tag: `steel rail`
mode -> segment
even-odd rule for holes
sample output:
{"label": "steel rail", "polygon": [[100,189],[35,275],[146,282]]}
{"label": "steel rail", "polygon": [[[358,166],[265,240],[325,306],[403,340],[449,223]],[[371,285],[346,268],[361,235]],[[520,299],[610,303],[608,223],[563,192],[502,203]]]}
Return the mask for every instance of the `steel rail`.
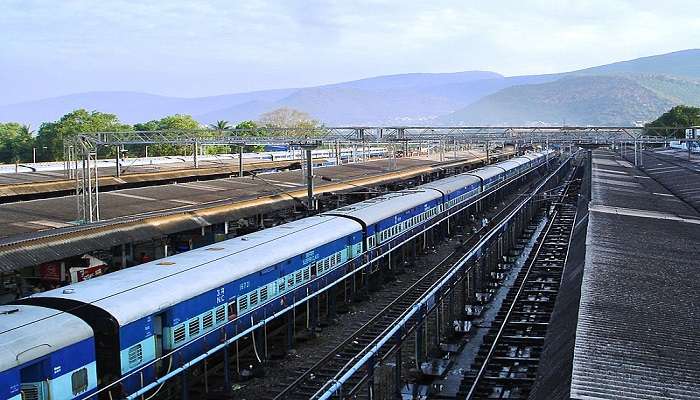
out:
{"label": "steel rail", "polygon": [[[399,243],[388,251],[357,267],[342,276],[332,283],[319,289],[313,293],[293,302],[281,310],[255,323],[251,322],[251,326],[243,331],[238,333],[231,338],[225,340],[205,353],[183,364],[169,373],[159,378],[126,397],[127,400],[135,399],[152,389],[219,351],[258,328],[265,326],[273,320],[283,315],[292,309],[325,292],[339,283],[371,264],[386,257],[397,249],[411,240],[423,234],[451,216],[448,214]],[[89,398],[114,386],[124,380],[139,373],[157,362],[167,359],[183,348],[205,338],[207,334],[195,339],[172,351],[141,366],[98,390],[85,398]],[[501,183],[485,192],[465,206],[471,205],[502,188],[511,184],[517,179],[537,170],[547,164],[540,164],[521,174]],[[550,177],[557,173],[571,158],[570,156]],[[228,322],[220,327],[232,324],[236,320]],[[266,304],[277,300],[277,298],[271,298]],[[310,284],[322,277],[318,277],[306,284]],[[542,187],[546,182],[537,187]]]}
{"label": "steel rail", "polygon": [[396,333],[406,325],[409,320],[421,311],[422,306],[435,299],[438,289],[448,284],[452,277],[456,275],[462,267],[474,257],[482,247],[486,245],[518,212],[523,209],[526,204],[536,196],[542,188],[566,166],[570,164],[573,156],[570,156],[567,160],[558,167],[544,182],[539,185],[527,199],[523,200],[519,206],[509,214],[507,218],[499,224],[484,237],[463,257],[458,261],[449,273],[445,275],[433,289],[423,296],[421,300],[413,305],[393,326],[391,330],[376,343],[369,348],[365,354],[357,363],[341,376],[336,379],[329,380],[325,385],[326,389],[318,397],[319,400],[329,399],[341,390],[344,383],[348,381],[353,375],[376,355],[384,344],[393,338]]}
{"label": "steel rail", "polygon": [[[363,331],[369,328],[385,315],[388,311],[399,303],[419,285],[426,280],[458,251],[454,250],[402,293],[388,305],[361,327],[354,332],[344,341],[332,350],[323,358],[307,369],[307,371],[274,397],[275,400],[281,400],[291,391],[295,389],[315,371],[321,366],[335,357],[340,350],[361,335]],[[504,213],[510,210],[524,194],[520,194],[508,204],[504,207],[494,216],[489,224],[480,228],[472,234],[469,240],[472,240],[498,222]],[[346,368],[348,363],[352,362],[356,357],[352,357],[342,369]],[[461,209],[448,214],[452,216],[461,211]],[[425,292],[429,291],[434,284],[426,288]],[[476,201],[472,201],[468,206],[472,205]],[[417,298],[412,304],[419,300]],[[434,281],[439,281],[439,278]]]}
{"label": "steel rail", "polygon": [[[472,399],[480,381],[497,347],[510,318],[526,285],[528,282],[528,278],[535,264],[538,260],[539,254],[542,248],[546,244],[546,239],[561,210],[556,209],[550,217],[546,228],[539,236],[543,238],[539,243],[534,255],[529,262],[522,281],[519,286],[513,301],[510,306],[504,318],[484,360],[466,396],[466,400]],[[561,200],[565,198],[571,186],[572,180],[570,180],[562,194],[558,196]],[[574,224],[572,221],[572,226],[570,233],[573,229]],[[569,239],[569,245],[571,240],[571,233]],[[568,258],[568,249],[566,256]],[[574,223],[576,216],[574,215]],[[567,261],[565,257],[564,263]]]}

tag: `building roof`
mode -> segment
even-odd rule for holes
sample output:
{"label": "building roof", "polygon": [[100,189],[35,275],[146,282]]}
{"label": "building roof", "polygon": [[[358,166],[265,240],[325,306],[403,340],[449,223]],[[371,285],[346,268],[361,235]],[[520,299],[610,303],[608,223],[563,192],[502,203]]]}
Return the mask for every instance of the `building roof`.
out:
{"label": "building roof", "polygon": [[698,294],[700,290],[700,280],[696,279],[700,263],[697,246],[700,235],[700,214],[647,175],[608,151],[594,151],[592,182],[592,200],[590,205],[586,256],[574,353],[571,393],[573,399],[695,399],[700,391],[700,320],[698,316]]}

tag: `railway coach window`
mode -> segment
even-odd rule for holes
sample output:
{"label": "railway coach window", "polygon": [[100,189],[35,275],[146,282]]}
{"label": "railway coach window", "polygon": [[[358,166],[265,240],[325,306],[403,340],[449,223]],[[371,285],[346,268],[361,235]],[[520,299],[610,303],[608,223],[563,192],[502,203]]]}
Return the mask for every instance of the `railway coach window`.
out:
{"label": "railway coach window", "polygon": [[244,311],[248,306],[247,300],[247,296],[243,295],[243,296],[239,298],[239,300],[238,307],[239,311]]}
{"label": "railway coach window", "polygon": [[173,339],[175,344],[177,344],[184,341],[186,337],[185,328],[185,327],[184,323],[174,329],[173,334]]}
{"label": "railway coach window", "polygon": [[202,321],[202,326],[203,330],[205,330],[210,329],[213,325],[213,317],[212,312],[208,312],[203,316]]}
{"label": "railway coach window", "polygon": [[86,368],[82,368],[71,375],[72,390],[73,396],[77,395],[86,391],[88,386],[88,376]]}
{"label": "railway coach window", "polygon": [[142,355],[142,347],[141,343],[131,347],[128,352],[128,363],[130,368],[133,368],[141,364],[142,360],[143,360]]}
{"label": "railway coach window", "polygon": [[[226,317],[226,305],[222,305],[217,308],[215,312],[215,318],[216,324],[219,324],[225,321]],[[234,303],[234,308],[235,306],[235,301]],[[231,306],[229,303],[229,307]],[[235,311],[234,314],[235,316]]]}
{"label": "railway coach window", "polygon": [[284,277],[278,280],[278,292],[284,292],[286,289],[286,281]]}
{"label": "railway coach window", "polygon": [[199,334],[200,330],[199,320],[199,316],[189,322],[189,333],[190,337],[193,337]]}

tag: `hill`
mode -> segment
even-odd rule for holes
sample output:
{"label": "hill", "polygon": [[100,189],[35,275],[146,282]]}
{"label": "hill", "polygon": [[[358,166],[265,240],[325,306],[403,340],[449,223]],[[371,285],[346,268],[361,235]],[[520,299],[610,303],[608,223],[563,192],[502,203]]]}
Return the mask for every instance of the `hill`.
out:
{"label": "hill", "polygon": [[486,97],[469,106],[446,117],[442,122],[459,125],[631,125],[662,113],[674,104],[673,100],[660,96],[654,91],[629,78],[617,76],[568,76],[555,81],[541,84],[513,86]]}
{"label": "hill", "polygon": [[441,124],[526,124],[535,123],[553,125],[566,124],[597,125],[627,125],[652,120],[672,106],[681,104],[700,105],[700,50],[693,49],[610,64],[561,74],[551,75],[552,81],[545,84],[511,86],[483,97],[459,110],[435,120]]}
{"label": "hill", "polygon": [[350,123],[386,123],[403,119],[416,120],[435,117],[453,111],[466,105],[462,95],[444,96],[435,88],[452,85],[467,84],[484,80],[496,80],[504,78],[496,73],[484,71],[468,71],[459,73],[427,74],[418,73],[382,76],[309,88],[271,90],[196,98],[177,98],[134,92],[93,92],[76,94],[9,105],[0,106],[0,121],[16,121],[37,126],[42,122],[55,120],[73,109],[84,108],[117,114],[123,122],[130,123],[141,122],[177,113],[191,114],[202,123],[210,123],[220,119],[232,121],[257,118],[261,113],[284,106],[298,108],[327,123],[335,124]]}
{"label": "hill", "polygon": [[14,121],[36,125],[44,121],[51,121],[76,108],[84,108],[117,114],[124,123],[142,122],[176,113],[190,114],[204,124],[221,119],[235,122],[247,119],[255,119],[262,113],[281,107],[292,107],[307,112],[327,125],[359,125],[518,124],[537,121],[549,124],[573,123],[582,124],[625,124],[654,119],[664,107],[679,104],[700,105],[700,50],[693,49],[614,63],[565,73],[556,74],[504,77],[494,72],[478,71],[430,74],[420,73],[389,75],[313,87],[262,91],[196,98],[178,98],[131,92],[91,92],[4,106],[0,106],[0,121]]}
{"label": "hill", "polygon": [[670,75],[693,79],[700,79],[700,49],[690,49],[659,55],[651,56],[584,69],[570,73],[578,75],[610,75],[614,74],[621,75],[637,75],[641,74],[652,75]]}

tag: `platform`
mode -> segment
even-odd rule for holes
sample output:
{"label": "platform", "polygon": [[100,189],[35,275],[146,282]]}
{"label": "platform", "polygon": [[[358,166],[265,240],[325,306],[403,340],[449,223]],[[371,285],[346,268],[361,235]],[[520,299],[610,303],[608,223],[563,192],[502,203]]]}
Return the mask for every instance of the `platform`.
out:
{"label": "platform", "polygon": [[[5,271],[81,254],[94,250],[131,242],[148,240],[179,232],[200,228],[283,209],[289,209],[305,200],[306,188],[302,171],[297,170],[251,177],[231,178],[117,190],[100,194],[101,222],[85,225],[77,225],[76,196],[59,197],[4,204],[0,205],[0,270]],[[472,152],[469,157],[439,162],[429,159],[404,158],[391,160],[387,159],[314,169],[315,194],[366,191],[369,186],[384,185],[440,172],[452,168],[461,169],[474,167],[484,160],[480,153]]]}
{"label": "platform", "polygon": [[[119,177],[115,176],[115,167],[101,167],[97,169],[99,177],[99,185],[103,190],[126,187],[153,185],[164,182],[198,179],[212,179],[233,175],[237,176],[240,172],[238,160],[225,159],[213,161],[209,160],[200,162],[196,169],[192,162],[183,161],[176,163],[162,163],[151,165],[139,165],[127,166]],[[16,199],[44,197],[61,195],[75,190],[75,179],[68,179],[63,171],[39,171],[33,172],[6,173],[0,174],[0,200],[5,201]],[[299,168],[302,162],[300,159],[271,161],[244,158],[243,173],[262,170]],[[320,165],[327,161],[326,159],[314,159],[314,165]]]}
{"label": "platform", "polygon": [[[100,193],[100,213],[102,219],[107,220],[121,217],[145,215],[168,210],[199,208],[222,201],[236,202],[305,188],[305,178],[301,169],[270,174],[263,174],[256,176],[235,177],[202,181],[169,184],[117,190]],[[76,200],[74,196],[58,197],[0,204],[0,223],[4,228],[0,233],[0,239],[15,235],[74,225],[77,215]],[[435,161],[429,159],[404,158],[393,160],[376,160],[367,162],[326,167],[315,169],[314,187],[320,188],[330,184],[324,177],[340,182],[418,167],[434,165]]]}
{"label": "platform", "polygon": [[[700,235],[700,214],[687,203],[677,198],[670,190],[678,190],[670,183],[666,188],[627,161],[607,150],[595,150],[592,164],[592,199],[590,206],[585,265],[574,351],[571,399],[696,399],[700,390],[700,320],[698,316],[698,295],[700,291],[698,246]],[[700,173],[685,176],[686,183],[700,187]],[[647,170],[652,167],[650,157],[645,159]]]}

